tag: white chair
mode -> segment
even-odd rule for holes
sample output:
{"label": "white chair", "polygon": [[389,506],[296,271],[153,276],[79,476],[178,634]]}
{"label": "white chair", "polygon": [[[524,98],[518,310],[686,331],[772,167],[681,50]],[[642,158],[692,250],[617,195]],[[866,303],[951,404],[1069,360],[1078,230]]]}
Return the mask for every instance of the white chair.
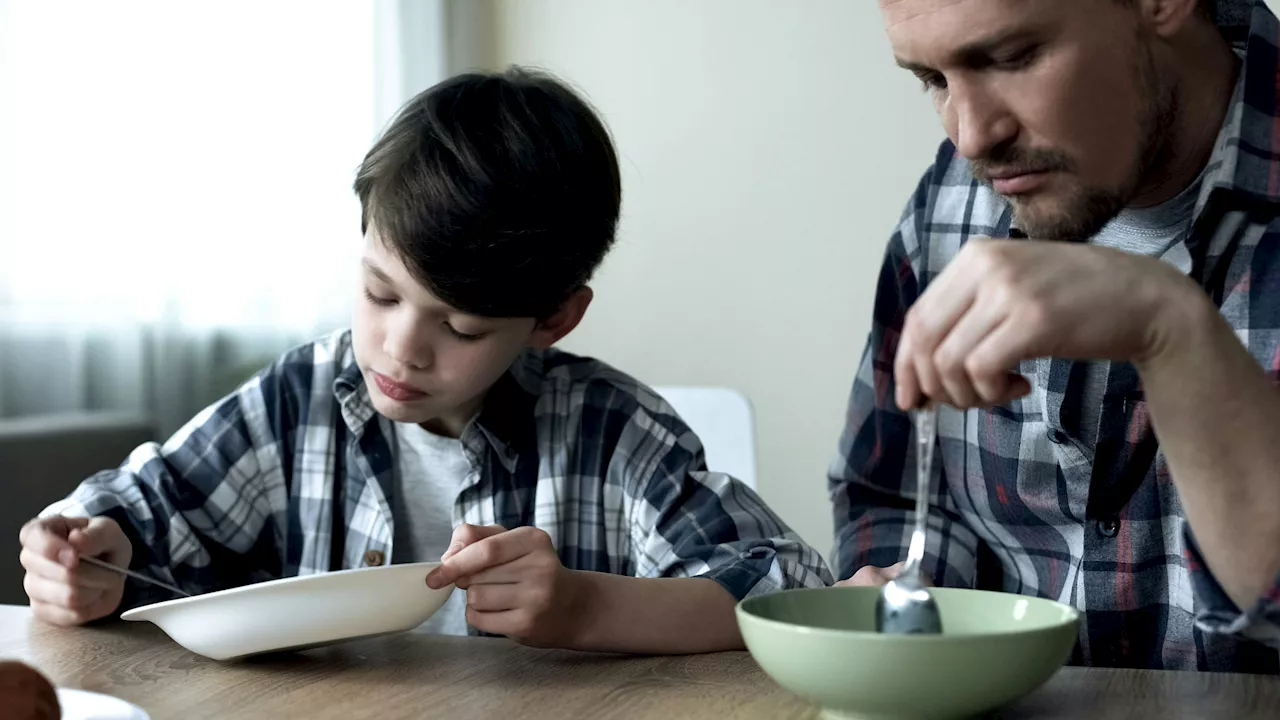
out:
{"label": "white chair", "polygon": [[654,388],[674,409],[701,441],[704,447],[709,470],[730,474],[754,490],[756,486],[756,459],[753,409],[748,399],[740,392],[727,388],[705,387],[679,387],[670,386]]}

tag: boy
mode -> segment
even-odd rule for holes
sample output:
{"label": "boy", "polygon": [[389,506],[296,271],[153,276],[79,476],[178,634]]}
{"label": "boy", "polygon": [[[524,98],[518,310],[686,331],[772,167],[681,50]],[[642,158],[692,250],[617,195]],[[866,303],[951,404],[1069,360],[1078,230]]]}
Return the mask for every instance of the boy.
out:
{"label": "boy", "polygon": [[36,617],[55,624],[82,624],[165,596],[76,560],[79,553],[144,570],[196,594],[277,577],[396,562],[445,561],[423,579],[432,588],[454,583],[460,589],[426,626],[437,633],[498,633],[532,645],[638,653],[687,653],[742,647],[732,608],[738,598],[784,588],[830,584],[827,568],[748,488],[721,474],[706,472],[699,440],[652,391],[601,363],[550,349],[579,323],[593,296],[587,282],[613,242],[621,200],[617,160],[606,130],[585,103],[551,78],[514,69],[498,75],[467,74],[446,81],[413,99],[367,155],[355,180],[366,241],[352,329],[290,351],[226,398],[201,413],[164,445],[145,444],[117,470],[98,473],[21,531],[25,584]]}

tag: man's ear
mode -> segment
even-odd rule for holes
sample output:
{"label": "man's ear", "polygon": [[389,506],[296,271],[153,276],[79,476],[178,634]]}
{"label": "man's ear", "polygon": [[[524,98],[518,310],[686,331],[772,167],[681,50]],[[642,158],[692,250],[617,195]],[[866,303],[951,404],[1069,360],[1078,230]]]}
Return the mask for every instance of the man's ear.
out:
{"label": "man's ear", "polygon": [[590,287],[584,286],[569,296],[554,314],[539,321],[529,341],[530,346],[540,349],[549,348],[576,328],[582,319],[593,298],[593,292]]}
{"label": "man's ear", "polygon": [[1193,22],[1203,19],[1200,10],[1201,0],[1138,0],[1143,22],[1158,36],[1166,38],[1174,36]]}

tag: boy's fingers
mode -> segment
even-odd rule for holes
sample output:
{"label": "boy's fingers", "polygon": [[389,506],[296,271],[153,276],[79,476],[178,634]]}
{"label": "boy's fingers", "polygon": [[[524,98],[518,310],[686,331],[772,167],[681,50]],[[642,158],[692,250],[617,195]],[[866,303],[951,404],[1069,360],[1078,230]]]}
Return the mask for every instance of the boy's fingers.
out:
{"label": "boy's fingers", "polygon": [[510,562],[528,553],[530,549],[521,542],[521,534],[504,532],[471,544],[458,551],[440,566],[431,571],[427,577],[427,586],[437,589],[452,583],[459,577],[475,575],[492,567]]}
{"label": "boy's fingers", "polygon": [[20,554],[20,563],[27,573],[55,582],[82,587],[109,590],[123,585],[123,578],[115,573],[83,563],[73,571],[60,564],[25,548]]}
{"label": "boy's fingers", "polygon": [[66,627],[84,624],[88,620],[79,613],[60,607],[45,603],[32,601],[31,606],[33,615],[41,621],[58,626]]}
{"label": "boy's fingers", "polygon": [[120,556],[128,541],[114,521],[107,518],[92,518],[85,528],[72,529],[68,536],[69,543],[82,555],[97,557],[103,556],[110,562],[120,563],[122,559]]}
{"label": "boy's fingers", "polygon": [[85,588],[55,582],[35,575],[27,575],[24,579],[24,590],[32,601],[80,612],[90,609],[101,601],[105,594],[105,590]]}
{"label": "boy's fingers", "polygon": [[442,556],[441,561],[447,560],[463,548],[489,537],[506,532],[506,528],[500,525],[479,526],[470,524],[461,524],[452,533],[450,546]]}
{"label": "boy's fingers", "polygon": [[467,594],[467,608],[482,612],[495,612],[516,609],[519,605],[521,591],[520,586],[513,584],[488,584],[484,585],[474,585],[469,588]]}
{"label": "boy's fingers", "polygon": [[74,567],[77,559],[75,550],[66,539],[73,527],[66,518],[47,518],[29,523],[20,534],[23,546],[35,553],[68,567]]}
{"label": "boy's fingers", "polygon": [[491,584],[507,584],[520,582],[528,575],[519,563],[507,563],[485,569],[473,575],[460,575],[454,580],[459,588],[466,589],[471,586]]}

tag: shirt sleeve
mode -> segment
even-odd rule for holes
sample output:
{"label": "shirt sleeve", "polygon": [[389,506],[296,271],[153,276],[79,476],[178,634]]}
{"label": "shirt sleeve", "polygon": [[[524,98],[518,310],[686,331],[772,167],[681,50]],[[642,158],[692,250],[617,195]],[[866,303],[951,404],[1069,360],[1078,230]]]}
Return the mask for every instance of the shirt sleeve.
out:
{"label": "shirt sleeve", "polygon": [[802,540],[777,516],[752,488],[727,474],[707,471],[700,442],[686,427],[675,435],[636,427],[634,431],[648,434],[651,439],[634,444],[636,451],[627,454],[629,467],[647,468],[642,475],[625,482],[632,553],[637,577],[705,577],[717,581],[737,599],[786,589],[829,586],[833,580],[820,553]]}
{"label": "shirt sleeve", "polygon": [[[865,564],[886,567],[905,559],[913,527],[913,513],[916,491],[915,429],[909,415],[896,407],[893,364],[907,311],[921,290],[919,259],[925,252],[916,233],[929,201],[931,170],[920,183],[889,243],[878,278],[872,325],[849,398],[845,426],[828,473],[828,488],[833,507],[836,536],[833,563],[838,579],[847,579]],[[923,569],[940,586],[973,587],[976,580],[979,539],[953,512],[942,462],[935,462],[931,484],[929,530]]]}
{"label": "shirt sleeve", "polygon": [[[100,471],[81,483],[69,496],[45,509],[41,514],[83,517],[105,516],[117,522],[130,540],[134,551],[130,568],[158,577],[194,594],[245,584],[281,565],[287,495],[274,440],[266,429],[264,384],[272,386],[268,370],[193,418],[162,445],[148,442],[134,450],[118,469]],[[172,598],[168,591],[129,580],[119,611]]]}
{"label": "shirt sleeve", "polygon": [[1207,632],[1236,635],[1263,643],[1271,647],[1280,649],[1280,576],[1276,577],[1268,588],[1251,607],[1242,610],[1226,593],[1207,566],[1200,551],[1188,524],[1184,524],[1184,534],[1187,556],[1195,599],[1197,625]]}

